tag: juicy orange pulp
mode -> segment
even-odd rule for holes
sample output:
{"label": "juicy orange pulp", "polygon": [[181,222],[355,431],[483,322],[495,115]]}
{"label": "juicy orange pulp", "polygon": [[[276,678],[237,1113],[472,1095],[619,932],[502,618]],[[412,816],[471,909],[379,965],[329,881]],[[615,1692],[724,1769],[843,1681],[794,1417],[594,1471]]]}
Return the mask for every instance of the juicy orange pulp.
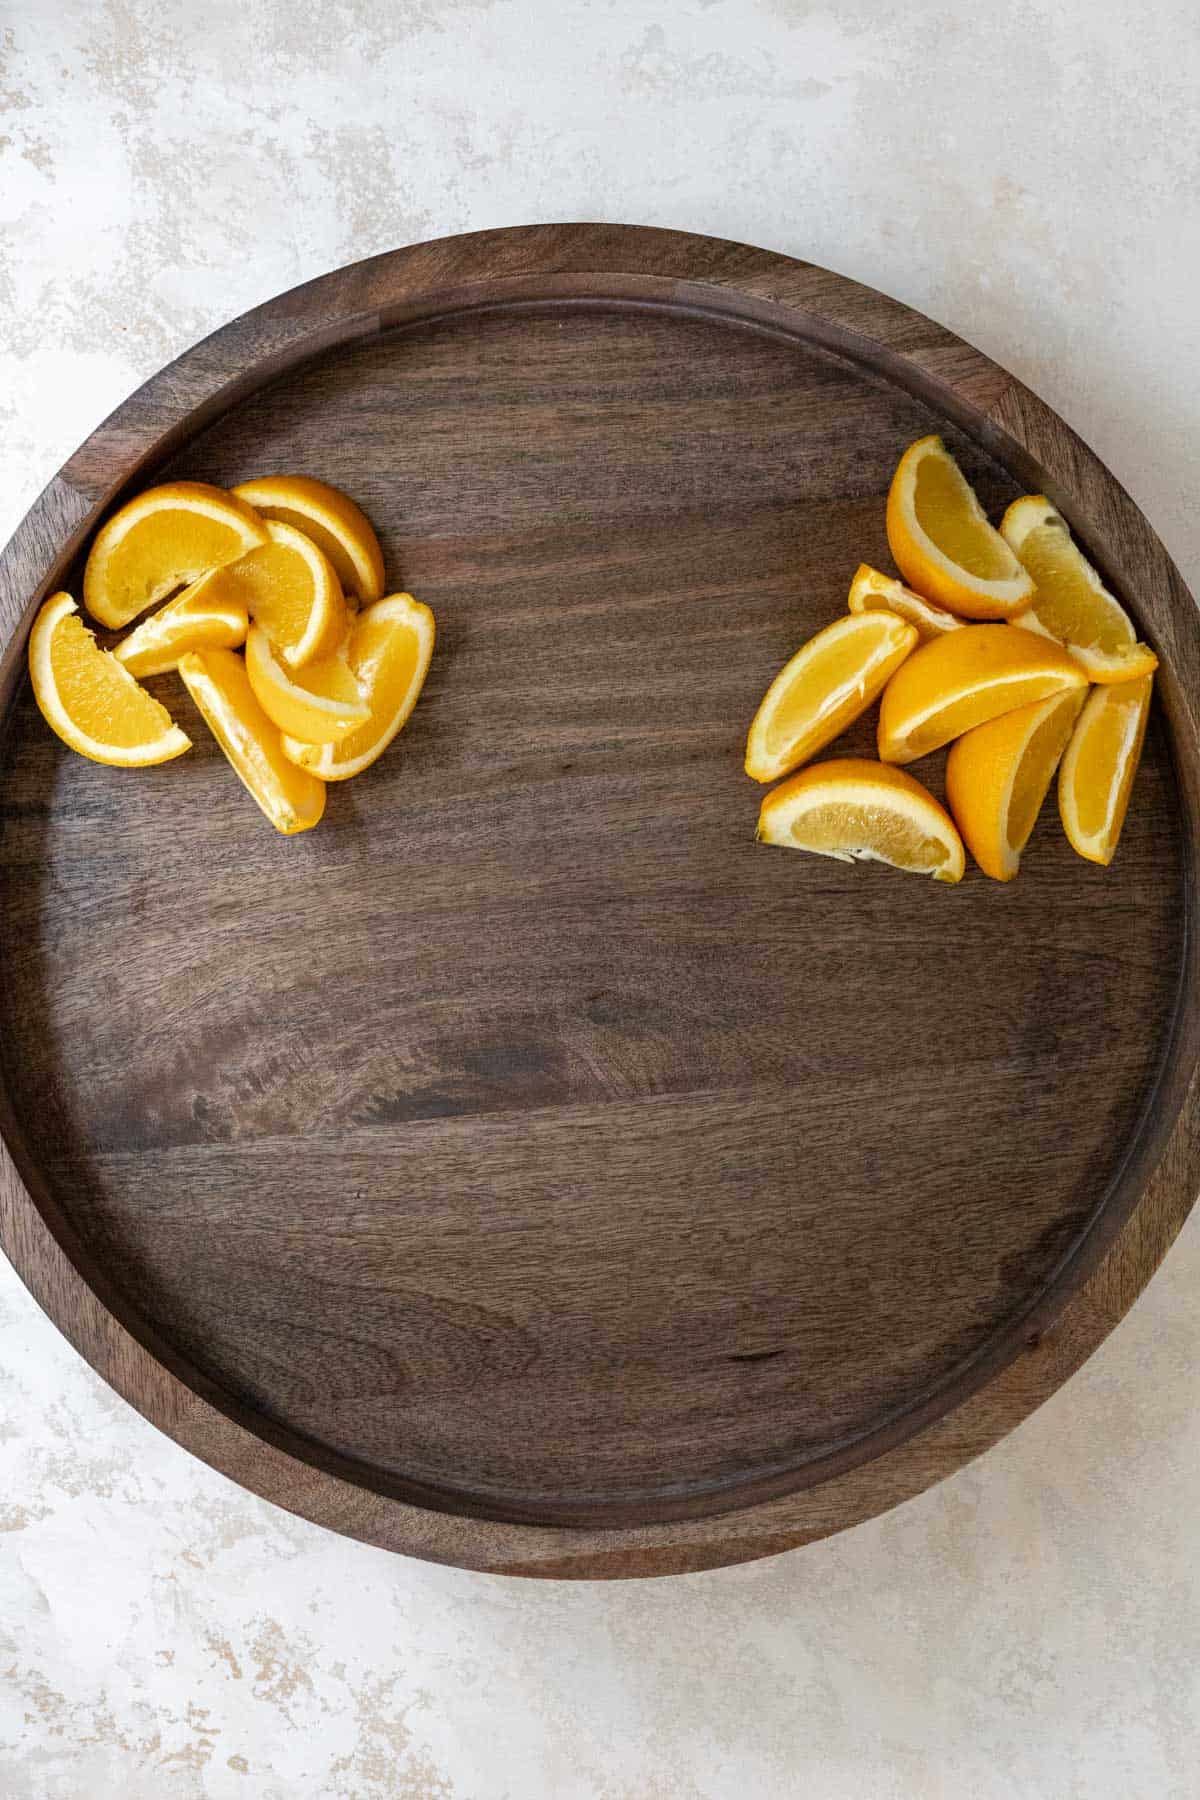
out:
{"label": "juicy orange pulp", "polygon": [[744,768],[753,779],[766,783],[798,766],[830,742],[866,710],[918,642],[917,629],[890,612],[874,610],[847,614],[808,640],[775,677],[761,703],[749,730]]}
{"label": "juicy orange pulp", "polygon": [[939,436],[919,439],[905,451],[894,474],[887,501],[886,524],[891,552],[906,582],[920,594],[949,611],[970,618],[1009,618],[1023,611],[1033,598],[1033,582],[1010,547],[988,521],[978,498]]}
{"label": "juicy orange pulp", "polygon": [[992,718],[1065,689],[1087,687],[1087,675],[1059,644],[1014,625],[992,623],[968,626],[922,645],[897,672],[885,690],[881,705],[878,732],[879,755],[886,762],[904,764],[928,753]]}
{"label": "juicy orange pulp", "polygon": [[250,686],[243,658],[230,650],[216,649],[189,653],[180,660],[179,672],[198,708],[234,770],[272,825],[283,834],[294,834],[317,825],[324,811],[325,791],[323,783],[292,764],[282,753],[279,732],[260,706]]}
{"label": "juicy orange pulp", "polygon": [[423,686],[434,647],[435,629],[433,612],[407,593],[384,598],[363,609],[354,622],[347,648],[348,660],[357,688],[369,709],[369,720],[335,744],[318,746],[286,734],[282,749],[290,759],[327,781],[346,780],[370,767],[390,744],[410,716]]}
{"label": "juicy orange pulp", "polygon": [[83,622],[72,598],[62,591],[45,603],[35,623],[29,643],[29,665],[35,697],[44,717],[63,742],[93,761],[120,767],[146,767],[174,759],[190,748],[190,740],[173,722],[164,707],[109,653],[101,649]]}
{"label": "juicy orange pulp", "polygon": [[866,759],[847,758],[812,765],[777,786],[761,803],[758,833],[759,841],[814,852],[844,861],[873,860],[949,883],[960,881],[964,867],[963,846],[952,819],[928,791],[907,772]]}
{"label": "juicy orange pulp", "polygon": [[267,525],[246,502],[210,484],[176,481],[147,490],[122,507],[99,529],[85,567],[83,597],[88,612],[104,626],[118,629],[153,604],[212,569],[237,560],[266,541]]}

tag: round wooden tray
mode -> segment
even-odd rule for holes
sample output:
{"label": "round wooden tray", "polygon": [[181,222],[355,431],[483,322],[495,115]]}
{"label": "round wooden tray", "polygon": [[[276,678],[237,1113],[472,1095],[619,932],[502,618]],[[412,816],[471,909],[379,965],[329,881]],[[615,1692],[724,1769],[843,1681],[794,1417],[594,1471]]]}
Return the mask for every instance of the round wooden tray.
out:
{"label": "round wooden tray", "polygon": [[[914,1494],[985,1448],[1059,1386],[1127,1309],[1183,1220],[1197,1187],[1195,844],[1200,637],[1193,601],[1134,503],[1063,423],[1019,383],[938,325],[829,272],[742,245],[653,230],[578,225],[510,230],[420,245],[346,268],[248,313],[149,382],[83,446],[48,487],[0,561],[5,742],[0,770],[0,1049],[4,1089],[3,1244],[35,1296],[90,1363],[153,1422],[235,1480],[311,1519],[381,1545],[478,1569],[576,1577],[665,1573],[758,1557],[840,1529]],[[900,449],[933,428],[945,432],[993,513],[1021,489],[1050,493],[1163,658],[1154,722],[1119,858],[1106,873],[1072,855],[1049,808],[1015,885],[971,876],[957,889],[755,846],[758,791],[740,772],[745,727],[769,678],[803,638],[839,613],[858,560],[887,564],[883,498]],[[160,689],[196,744],[180,764],[131,775],[75,759],[43,727],[21,678],[28,622],[48,590],[77,584],[88,535],[112,503],[167,471],[225,483],[276,470],[305,470],[347,487],[379,526],[391,578],[434,606],[439,642],[425,695],[399,744],[361,781],[335,789],[317,832],[283,841],[260,819],[171,678]],[[868,722],[838,749],[870,746]]]}

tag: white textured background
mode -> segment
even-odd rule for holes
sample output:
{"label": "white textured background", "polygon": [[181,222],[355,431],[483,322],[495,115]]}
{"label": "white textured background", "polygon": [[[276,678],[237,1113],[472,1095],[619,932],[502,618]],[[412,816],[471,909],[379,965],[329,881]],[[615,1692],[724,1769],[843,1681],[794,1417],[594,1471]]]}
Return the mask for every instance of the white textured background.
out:
{"label": "white textured background", "polygon": [[[824,262],[926,309],[1017,372],[1075,425],[1125,481],[1200,589],[1196,443],[1200,416],[1200,33],[1193,0],[1118,0],[1013,0],[984,19],[956,0],[522,0],[0,0],[0,538],[75,444],[132,387],[213,325],[336,263],[424,236],[513,222],[583,218],[659,223],[738,237]],[[1078,1378],[994,1452],[932,1493],[837,1540],[748,1568],[647,1584],[541,1586],[426,1567],[341,1541],[248,1497],[159,1436],[92,1376],[0,1264],[0,1790],[4,1800],[816,1800],[1192,1800],[1200,1790],[1200,1425],[1198,1417],[1200,1218],[1124,1324]]]}

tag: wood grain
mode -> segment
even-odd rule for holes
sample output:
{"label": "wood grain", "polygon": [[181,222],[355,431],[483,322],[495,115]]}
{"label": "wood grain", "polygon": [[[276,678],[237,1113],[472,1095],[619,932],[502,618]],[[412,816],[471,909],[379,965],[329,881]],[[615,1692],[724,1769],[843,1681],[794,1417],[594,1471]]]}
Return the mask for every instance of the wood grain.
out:
{"label": "wood grain", "polygon": [[[0,783],[0,1067],[4,1087],[3,1242],[25,1280],[72,1341],[147,1416],[234,1478],[309,1517],[378,1543],[475,1568],[580,1576],[663,1573],[768,1554],[879,1512],[975,1455],[1064,1381],[1138,1294],[1196,1192],[1194,905],[1198,641],[1193,603],[1132,501],[1037,397],[930,321],[822,270],[717,240],[615,227],[554,227],[447,240],[354,265],[236,321],[147,385],[70,460],[0,560],[0,670],[9,707]],[[887,563],[882,500],[899,450],[933,428],[946,433],[991,508],[1030,486],[1051,492],[1167,660],[1161,698],[1120,857],[1108,873],[1075,859],[1048,815],[1012,888],[973,876],[955,890],[755,846],[757,791],[740,772],[745,725],[769,677],[803,637],[838,613],[858,560]],[[434,606],[440,640],[425,695],[398,746],[362,780],[334,790],[320,831],[286,842],[266,830],[170,677],[156,686],[197,745],[182,763],[131,778],[62,752],[19,687],[23,635],[40,595],[75,576],[88,533],[116,497],[162,471],[224,482],[296,468],[347,486],[378,523],[391,576]],[[838,748],[868,749],[866,722]],[[916,770],[941,790],[940,757]]]}

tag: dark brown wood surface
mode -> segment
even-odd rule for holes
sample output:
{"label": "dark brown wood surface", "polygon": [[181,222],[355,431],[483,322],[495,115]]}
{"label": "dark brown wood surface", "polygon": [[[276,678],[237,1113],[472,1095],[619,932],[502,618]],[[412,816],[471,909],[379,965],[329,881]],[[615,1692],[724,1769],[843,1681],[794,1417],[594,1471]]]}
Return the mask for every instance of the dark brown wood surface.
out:
{"label": "dark brown wood surface", "polygon": [[[338,272],[229,326],[146,386],[66,465],[0,561],[7,733],[0,762],[0,1055],[8,1152],[0,1173],[5,1248],[52,1318],[123,1394],[194,1452],[288,1508],[377,1543],[473,1567],[561,1575],[660,1573],[763,1555],[855,1522],[924,1487],[984,1448],[1063,1381],[1141,1291],[1197,1188],[1194,855],[1198,638],[1194,605],[1133,503],[1048,408],[975,351],[897,304],[805,264],[713,240],[612,227],[545,227],[427,244]],[[956,889],[754,845],[759,789],[740,772],[746,725],[770,676],[806,635],[839,613],[859,559],[887,565],[883,495],[905,443],[943,429],[993,512],[1024,487],[1051,493],[1165,658],[1160,700],[1118,861],[1105,873],[1073,856],[1049,807],[1013,886],[972,874]],[[196,742],[184,761],[138,775],[90,766],[56,744],[19,681],[24,632],[40,597],[77,574],[80,548],[113,499],[164,472],[227,483],[282,469],[345,485],[378,524],[391,580],[433,605],[439,641],[425,695],[396,747],[360,781],[334,788],[318,831],[283,841],[262,822],[171,677],[154,685]],[[914,770],[940,791],[941,756]],[[837,748],[869,750],[866,722]]]}

